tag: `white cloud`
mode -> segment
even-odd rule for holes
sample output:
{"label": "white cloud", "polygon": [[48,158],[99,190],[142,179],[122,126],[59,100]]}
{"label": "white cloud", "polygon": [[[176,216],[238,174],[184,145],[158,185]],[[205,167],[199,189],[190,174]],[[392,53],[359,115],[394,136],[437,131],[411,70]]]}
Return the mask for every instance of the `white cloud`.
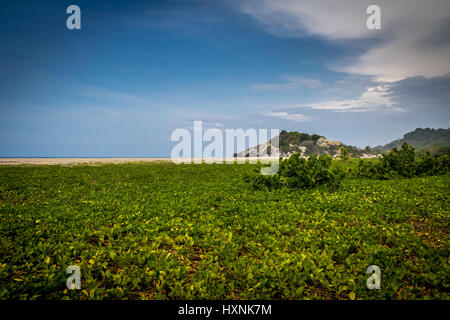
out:
{"label": "white cloud", "polygon": [[266,113],[266,116],[274,117],[286,120],[289,120],[297,122],[302,122],[311,121],[312,118],[308,116],[301,114],[295,113],[297,114],[290,114],[286,112],[268,112],[270,113]]}
{"label": "white cloud", "polygon": [[446,0],[379,0],[375,3],[381,7],[381,16],[382,30],[368,30],[366,26],[366,9],[374,1],[362,0],[304,0],[300,1],[292,0],[280,0],[274,1],[268,0],[256,1],[248,0],[242,6],[242,10],[267,26],[270,33],[285,37],[300,37],[306,35],[316,35],[330,40],[363,39],[378,39],[377,46],[370,48],[355,61],[348,63],[337,63],[331,66],[332,70],[358,74],[375,76],[378,80],[389,81],[398,80],[413,76],[421,75],[431,77],[444,75],[450,71],[450,41],[447,34],[450,23],[450,1]]}
{"label": "white cloud", "polygon": [[389,84],[383,84],[375,87],[368,87],[364,93],[359,97],[353,99],[331,100],[305,105],[299,105],[297,106],[307,107],[320,110],[330,110],[344,112],[364,112],[381,110],[386,111],[401,112],[406,111],[401,108],[395,107],[396,102],[390,90]]}
{"label": "white cloud", "polygon": [[267,25],[269,31],[274,34],[281,36],[302,36],[305,34],[311,34],[323,36],[329,38],[339,39],[364,37],[368,32],[365,22],[365,13],[367,6],[365,8],[362,0],[352,1],[352,6],[348,7],[349,1],[324,0],[320,1],[314,0],[305,0],[301,1],[289,0],[263,0],[261,1],[245,1],[242,6],[243,12],[251,15],[261,22]]}

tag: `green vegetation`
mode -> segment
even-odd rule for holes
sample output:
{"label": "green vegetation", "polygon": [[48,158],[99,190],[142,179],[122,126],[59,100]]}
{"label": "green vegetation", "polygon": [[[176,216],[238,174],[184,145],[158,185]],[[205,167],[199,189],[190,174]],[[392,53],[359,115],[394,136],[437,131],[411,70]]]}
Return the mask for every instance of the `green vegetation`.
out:
{"label": "green vegetation", "polygon": [[274,175],[270,176],[260,174],[260,165],[250,174],[244,175],[244,180],[250,183],[255,189],[290,188],[306,189],[325,185],[333,190],[337,188],[345,177],[360,177],[385,180],[399,177],[408,178],[420,176],[444,174],[450,171],[450,159],[447,155],[439,156],[433,156],[429,153],[420,157],[416,157],[414,149],[405,142],[400,150],[394,148],[388,153],[383,154],[380,160],[360,160],[356,169],[351,165],[343,166],[350,160],[347,151],[341,147],[341,161],[335,161],[333,165],[331,156],[319,156],[313,155],[308,158],[301,158],[299,153],[294,154],[290,157],[286,159],[280,159],[278,172]]}
{"label": "green vegetation", "polygon": [[[360,178],[343,180],[337,192],[327,188],[254,190],[241,176],[254,170],[255,165],[177,165],[166,163],[89,166],[0,166],[0,299],[308,299],[449,299],[449,175],[379,180]],[[66,270],[69,265],[79,265],[82,275],[82,290],[67,290],[65,284],[67,277]],[[373,264],[381,267],[381,290],[366,289],[367,267]],[[355,162],[351,159],[344,166],[355,168]],[[343,161],[334,161],[329,168]]]}
{"label": "green vegetation", "polygon": [[428,153],[430,153],[432,155],[440,156],[441,155],[450,155],[450,146],[446,146],[434,145],[425,148],[419,149],[415,152],[419,155],[425,155]]}
{"label": "green vegetation", "polygon": [[291,152],[301,152],[300,146],[304,146],[305,145],[310,146],[314,146],[317,142],[322,136],[315,134],[310,135],[306,133],[300,133],[295,131],[289,132],[282,130],[279,137],[279,145],[281,153],[284,154]]}
{"label": "green vegetation", "polygon": [[[341,147],[334,145],[330,145],[326,146],[322,145],[318,145],[318,140],[325,137],[315,134],[310,135],[306,133],[301,133],[294,131],[288,132],[284,130],[280,132],[279,138],[279,142],[280,152],[282,156],[289,155],[296,153],[304,153],[305,156],[318,155],[333,155],[337,154],[339,150],[344,150],[350,155],[355,156],[359,156],[363,153],[358,147],[341,144]],[[304,149],[302,152],[302,147]]]}
{"label": "green vegetation", "polygon": [[450,128],[444,129],[417,128],[413,131],[409,132],[404,135],[402,139],[398,139],[387,144],[383,146],[379,146],[374,148],[372,152],[376,153],[380,153],[384,151],[388,151],[394,148],[400,148],[403,143],[406,142],[410,145],[414,147],[419,153],[424,154],[428,151],[432,154],[436,155],[449,154],[450,148]]}
{"label": "green vegetation", "polygon": [[398,177],[402,177],[409,178],[417,176],[443,174],[448,172],[450,168],[450,159],[448,155],[434,156],[428,153],[421,157],[416,157],[414,148],[404,142],[400,150],[392,149],[389,153],[383,154],[382,158],[378,161],[368,161],[360,160],[356,173],[357,176],[376,179],[390,179]]}
{"label": "green vegetation", "polygon": [[348,150],[346,148],[342,147],[340,149],[340,158],[345,161],[349,160],[350,156],[349,157]]}
{"label": "green vegetation", "polygon": [[283,188],[281,187],[304,189],[325,185],[332,188],[336,189],[345,175],[345,170],[340,166],[335,166],[331,169],[332,160],[332,156],[320,156],[312,155],[308,159],[298,157],[301,156],[297,153],[290,157],[279,162],[279,169],[277,173],[273,175],[260,175],[260,165],[250,174],[245,175],[245,180],[251,184],[256,189],[260,189]]}

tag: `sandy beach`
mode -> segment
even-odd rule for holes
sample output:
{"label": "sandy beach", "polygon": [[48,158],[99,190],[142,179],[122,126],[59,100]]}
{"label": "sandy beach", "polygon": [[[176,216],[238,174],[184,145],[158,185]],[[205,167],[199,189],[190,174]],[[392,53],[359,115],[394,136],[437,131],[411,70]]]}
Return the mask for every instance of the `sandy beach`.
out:
{"label": "sandy beach", "polygon": [[[0,165],[67,165],[86,164],[91,165],[112,164],[116,164],[134,162],[172,162],[172,158],[0,158]],[[225,163],[225,161],[229,161],[234,162],[234,161],[245,162],[252,161],[256,164],[256,161],[266,162],[276,160],[279,158],[263,157],[250,157],[248,158],[240,157],[238,158],[205,158],[201,159],[197,158],[184,159],[188,162],[200,160],[212,162],[213,160],[217,163]],[[181,161],[181,158],[176,158],[180,161]]]}
{"label": "sandy beach", "polygon": [[64,165],[87,164],[116,163],[141,162],[169,161],[172,159],[168,158],[0,158],[0,165]]}

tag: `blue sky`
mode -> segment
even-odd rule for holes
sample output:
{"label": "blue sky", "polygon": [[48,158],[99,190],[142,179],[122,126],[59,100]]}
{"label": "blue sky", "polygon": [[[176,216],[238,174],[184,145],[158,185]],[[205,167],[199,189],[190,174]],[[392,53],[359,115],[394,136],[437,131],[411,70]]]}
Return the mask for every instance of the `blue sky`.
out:
{"label": "blue sky", "polygon": [[[425,5],[419,1],[379,1],[382,12],[382,30],[368,30],[365,25],[367,1],[289,1],[105,1],[18,1],[3,2],[0,17],[0,156],[167,157],[175,143],[170,141],[171,132],[177,128],[192,128],[194,120],[202,120],[205,127],[230,128],[274,128],[318,134],[362,147],[387,143],[418,127],[449,127],[450,113],[450,5],[447,1],[433,0],[434,5]],[[67,30],[66,25],[66,7],[76,3],[81,9],[81,30]]]}

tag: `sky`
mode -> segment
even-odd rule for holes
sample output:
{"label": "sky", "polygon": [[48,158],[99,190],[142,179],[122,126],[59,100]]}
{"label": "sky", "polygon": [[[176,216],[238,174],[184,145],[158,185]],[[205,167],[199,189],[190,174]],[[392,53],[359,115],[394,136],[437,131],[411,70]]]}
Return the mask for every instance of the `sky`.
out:
{"label": "sky", "polygon": [[[43,1],[18,0],[1,2],[0,21],[0,157],[168,157],[176,142],[170,141],[171,133],[177,128],[192,130],[194,121],[203,121],[204,128],[233,129],[264,128],[313,133],[361,147],[385,144],[418,127],[448,128],[450,121],[450,2],[446,0],[379,0],[375,1],[355,0],[236,0],[136,1],[99,0]],[[67,6],[77,4],[81,10],[81,30],[69,30],[66,26]],[[368,30],[366,8],[375,3],[381,8],[381,30]]]}

